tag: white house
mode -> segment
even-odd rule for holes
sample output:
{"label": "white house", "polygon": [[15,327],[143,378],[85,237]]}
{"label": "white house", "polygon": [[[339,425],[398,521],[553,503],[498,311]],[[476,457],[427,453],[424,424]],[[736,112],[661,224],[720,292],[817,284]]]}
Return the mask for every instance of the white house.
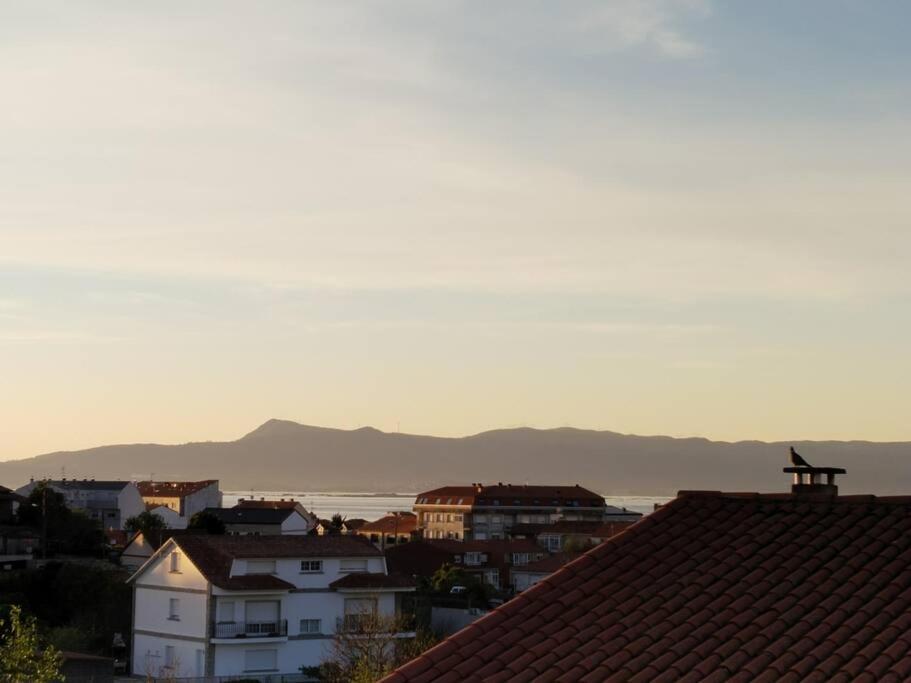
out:
{"label": "white house", "polygon": [[[164,481],[160,482],[142,481],[137,484],[143,500],[149,510],[164,518],[170,528],[186,528],[191,517],[196,513],[210,507],[220,507],[223,502],[218,480],[203,480],[201,481]],[[162,507],[167,508],[171,513],[164,511]]]}
{"label": "white house", "polygon": [[207,508],[206,512],[218,518],[224,523],[227,535],[307,535],[314,527],[314,520],[305,510],[302,514],[300,506],[274,507],[258,507],[238,505],[232,508]]}
{"label": "white house", "polygon": [[[142,497],[135,483],[126,481],[97,481],[93,479],[63,479],[59,480],[46,480],[47,486],[63,495],[67,507],[85,512],[89,517],[98,521],[104,529],[122,529],[128,518],[139,514],[145,510]],[[36,486],[42,482],[34,480],[16,490],[18,494],[27,497]]]}
{"label": "white house", "polygon": [[[336,631],[355,629],[366,614],[392,616],[402,614],[402,597],[415,589],[406,578],[387,576],[384,555],[365,539],[351,536],[241,536],[184,534],[173,536],[128,580],[134,587],[132,674],[174,678],[212,676],[265,676],[271,674],[299,674],[301,666],[316,666],[326,658]],[[399,633],[399,637],[412,637],[414,633]]]}

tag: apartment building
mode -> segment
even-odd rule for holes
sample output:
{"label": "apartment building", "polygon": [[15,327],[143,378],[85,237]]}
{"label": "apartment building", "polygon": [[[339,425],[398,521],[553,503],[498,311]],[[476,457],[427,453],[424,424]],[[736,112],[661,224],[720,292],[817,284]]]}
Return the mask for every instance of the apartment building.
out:
{"label": "apartment building", "polygon": [[202,480],[200,481],[139,481],[137,485],[146,507],[151,511],[164,507],[172,511],[174,515],[167,514],[162,515],[171,528],[186,528],[190,518],[196,513],[208,507],[220,507],[223,502],[218,480]]}
{"label": "apartment building", "polygon": [[417,525],[417,519],[415,513],[396,511],[390,513],[376,521],[366,523],[357,528],[353,533],[366,537],[373,543],[382,550],[389,546],[405,543],[411,541]]}
{"label": "apartment building", "polygon": [[404,576],[429,578],[446,563],[460,567],[468,574],[498,590],[509,590],[515,585],[514,572],[548,556],[546,551],[533,541],[526,539],[480,540],[457,541],[444,539],[422,540],[402,545],[389,547],[385,550],[387,563],[390,572]]}
{"label": "apartment building", "polygon": [[[405,594],[415,591],[412,580],[387,575],[384,555],[365,539],[352,536],[234,536],[185,534],[170,537],[129,580],[134,589],[132,675],[174,679],[212,676],[257,678],[270,675],[299,674],[301,666],[317,666],[327,657],[333,636],[340,631],[356,632],[368,616],[400,616]],[[414,637],[412,632],[401,632],[398,637]]]}
{"label": "apartment building", "polygon": [[[146,508],[136,483],[125,481],[97,481],[93,479],[62,479],[60,480],[45,480],[47,485],[53,490],[62,494],[68,508],[82,511],[100,524],[104,528],[122,529],[127,519],[143,512]],[[16,490],[17,494],[26,497],[42,482],[32,479],[29,483]]]}
{"label": "apartment building", "polygon": [[506,538],[514,524],[549,524],[563,520],[603,521],[607,504],[603,497],[578,485],[562,486],[540,486],[500,484],[487,486],[479,483],[468,486],[448,486],[418,494],[414,506],[421,535],[429,539],[478,540]]}

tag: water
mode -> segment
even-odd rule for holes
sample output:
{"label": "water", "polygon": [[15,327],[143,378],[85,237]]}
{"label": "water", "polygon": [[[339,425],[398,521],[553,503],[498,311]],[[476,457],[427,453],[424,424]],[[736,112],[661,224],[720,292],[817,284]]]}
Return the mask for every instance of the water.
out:
{"label": "water", "polygon": [[[267,500],[294,499],[321,518],[328,518],[337,513],[346,518],[360,518],[373,521],[392,511],[411,511],[416,497],[415,493],[388,493],[376,494],[331,492],[226,491],[223,495],[223,506],[230,507],[235,505],[239,498],[263,498]],[[671,498],[659,496],[605,496],[607,504],[647,514],[653,510],[655,503],[665,503]]]}

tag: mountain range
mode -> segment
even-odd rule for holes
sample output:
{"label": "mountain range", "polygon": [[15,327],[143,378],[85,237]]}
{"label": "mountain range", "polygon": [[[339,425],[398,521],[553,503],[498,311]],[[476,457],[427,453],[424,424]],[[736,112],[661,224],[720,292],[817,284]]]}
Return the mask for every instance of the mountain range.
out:
{"label": "mountain range", "polygon": [[791,481],[781,468],[788,465],[788,447],[792,445],[814,465],[845,467],[849,472],[838,481],[841,493],[889,495],[911,493],[911,442],[815,441],[772,443],[757,441],[721,442],[704,439],[629,435],[612,432],[565,428],[542,430],[526,428],[496,430],[459,438],[387,433],[368,427],[354,430],[331,429],[272,419],[238,440],[226,442],[198,442],[176,445],[138,444],[104,446],[77,451],[57,452],[19,460],[0,462],[0,484],[16,488],[32,477],[118,479],[219,479],[223,490],[293,491],[414,492],[446,484],[499,483],[579,484],[606,495],[674,495],[678,490],[787,491]]}

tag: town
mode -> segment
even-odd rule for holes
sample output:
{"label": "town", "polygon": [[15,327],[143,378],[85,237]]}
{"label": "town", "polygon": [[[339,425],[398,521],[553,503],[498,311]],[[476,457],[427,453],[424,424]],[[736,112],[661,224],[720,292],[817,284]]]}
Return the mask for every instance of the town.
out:
{"label": "town", "polygon": [[[445,486],[416,494],[411,510],[391,510],[380,519],[320,518],[294,499],[243,498],[224,508],[218,480],[168,481],[35,480],[0,495],[3,586],[28,586],[24,577],[37,572],[95,571],[123,584],[120,631],[97,630],[81,641],[85,652],[60,648],[60,668],[67,681],[112,681],[115,676],[167,681],[344,681],[348,680],[441,681],[471,680],[474,675],[505,681],[520,670],[553,677],[575,668],[581,680],[711,679],[740,673],[742,679],[780,680],[795,674],[882,671],[901,681],[910,674],[911,499],[838,496],[835,479],[844,469],[801,465],[783,469],[794,478],[789,494],[685,492],[648,515],[607,504],[604,497],[578,484],[540,485],[500,483]],[[829,642],[828,655],[798,661],[791,653],[800,642]],[[696,632],[705,643],[686,656],[673,654]],[[877,609],[844,609],[858,600]]]}

